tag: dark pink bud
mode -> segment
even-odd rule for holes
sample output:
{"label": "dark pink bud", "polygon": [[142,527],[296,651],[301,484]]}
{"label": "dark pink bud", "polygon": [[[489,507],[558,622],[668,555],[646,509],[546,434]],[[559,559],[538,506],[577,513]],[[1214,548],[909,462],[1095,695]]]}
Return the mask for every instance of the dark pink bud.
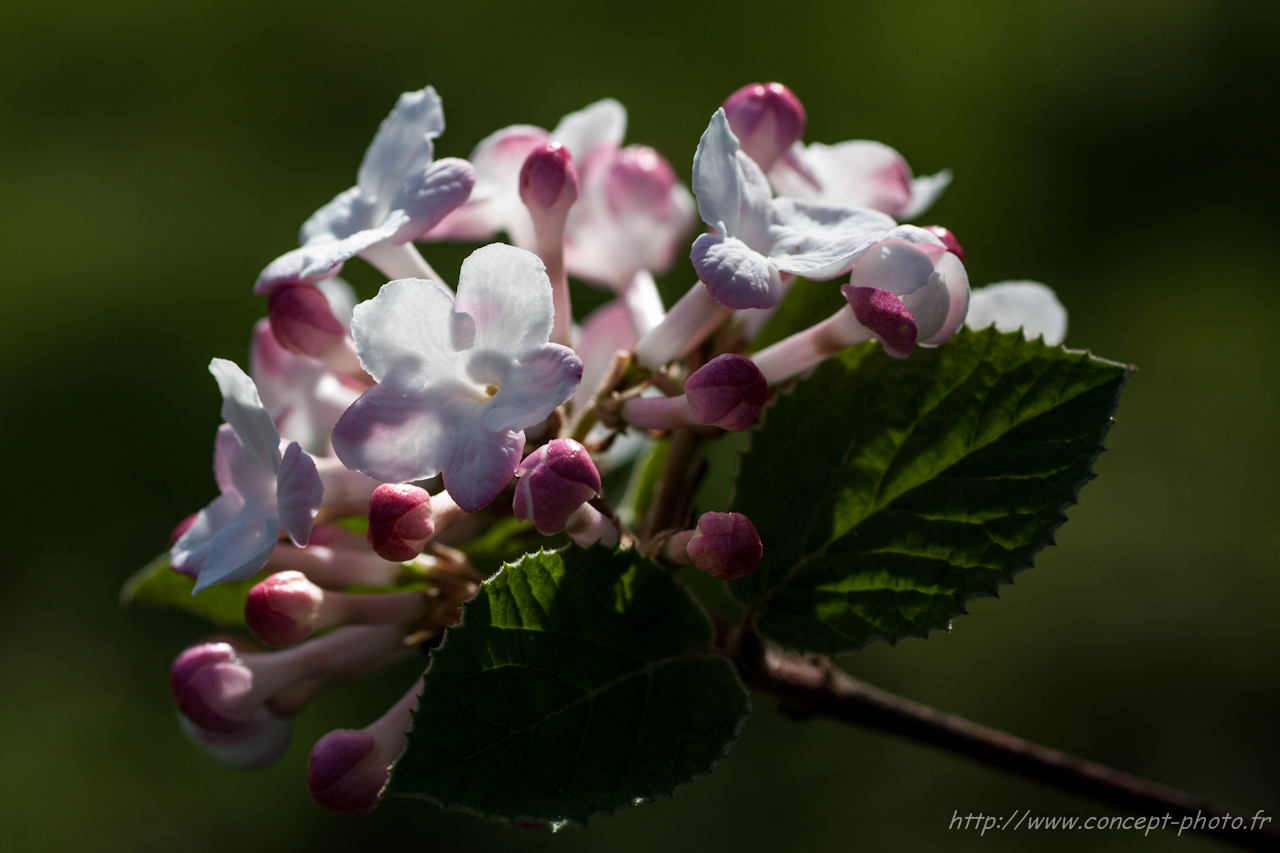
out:
{"label": "dark pink bud", "polygon": [[945,227],[934,225],[924,227],[925,230],[933,234],[941,240],[948,250],[959,258],[962,263],[965,262],[965,256],[961,245],[953,233]]}
{"label": "dark pink bud", "polygon": [[381,558],[394,562],[402,562],[414,559],[434,533],[434,526],[431,514],[429,493],[424,489],[408,484],[384,484],[377,487],[370,496],[367,541]]}
{"label": "dark pink bud", "polygon": [[563,530],[570,516],[587,500],[600,494],[601,486],[600,476],[588,451],[578,442],[567,438],[554,440],[536,450],[523,460],[515,472],[519,479],[513,501],[513,509],[516,517],[521,520],[532,519],[537,530],[546,536]]}
{"label": "dark pink bud", "polygon": [[841,288],[858,321],[876,334],[887,354],[897,358],[907,358],[915,346],[917,336],[917,327],[913,316],[898,297],[888,291],[865,286],[854,286],[846,284]]}
{"label": "dark pink bud", "polygon": [[762,558],[763,548],[759,535],[748,518],[740,513],[711,513],[703,513],[699,519],[696,532],[686,546],[688,556],[699,569],[718,579],[730,580],[746,576],[755,570]]}
{"label": "dark pink bud", "polygon": [[730,95],[723,105],[730,128],[739,140],[742,150],[767,172],[774,164],[803,134],[807,118],[802,104],[786,86],[778,83],[746,85]]}
{"label": "dark pink bud", "polygon": [[169,546],[172,548],[182,536],[192,525],[198,516],[198,512],[186,517],[177,524],[171,533],[169,539]]}
{"label": "dark pink bud", "polygon": [[223,643],[199,645],[187,650],[177,658],[171,668],[170,685],[179,711],[195,725],[214,732],[231,732],[243,729],[250,721],[254,707],[245,701],[253,686],[253,673],[238,662],[238,657],[230,645]]}
{"label": "dark pink bud", "polygon": [[308,284],[288,284],[275,287],[268,296],[268,311],[271,330],[278,343],[289,351],[321,360],[329,353],[345,346],[345,330],[342,324],[334,315],[324,294],[317,288]]}
{"label": "dark pink bud", "polygon": [[724,354],[713,359],[690,376],[685,384],[685,394],[700,423],[717,426],[729,431],[739,431],[753,425],[768,396],[768,382],[751,359],[739,354]]}
{"label": "dark pink bud", "polygon": [[634,145],[618,151],[606,185],[606,199],[612,213],[620,218],[639,211],[661,220],[675,211],[671,193],[677,181],[676,175],[667,161],[655,150],[646,146]]}
{"label": "dark pink bud", "polygon": [[274,646],[292,645],[308,638],[315,632],[324,595],[322,590],[297,571],[287,571],[274,574],[253,587],[249,592],[245,603],[244,616],[248,628],[261,642]]}
{"label": "dark pink bud", "polygon": [[328,733],[315,744],[309,756],[306,777],[308,790],[315,801],[329,810],[350,815],[364,815],[376,810],[380,793],[388,778],[388,766],[379,766],[375,755],[377,744],[374,736],[364,731],[336,730]]}
{"label": "dark pink bud", "polygon": [[547,211],[565,199],[569,205],[578,198],[579,191],[578,176],[568,149],[558,143],[549,142],[536,148],[528,155],[521,169],[519,184],[520,196],[525,205]]}

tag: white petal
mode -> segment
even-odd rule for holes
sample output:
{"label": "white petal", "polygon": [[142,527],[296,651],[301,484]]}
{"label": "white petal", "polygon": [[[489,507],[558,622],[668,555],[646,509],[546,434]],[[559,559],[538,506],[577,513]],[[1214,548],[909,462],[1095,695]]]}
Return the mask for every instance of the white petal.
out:
{"label": "white petal", "polygon": [[170,550],[170,563],[174,570],[193,576],[197,574],[208,552],[208,544],[215,534],[229,524],[241,512],[245,505],[243,498],[236,492],[230,491],[219,496],[198,512],[196,518]]}
{"label": "white petal", "polygon": [[898,152],[878,142],[856,140],[830,145],[815,143],[800,149],[794,149],[771,170],[770,179],[779,194],[834,205],[850,207],[869,207],[899,218],[912,202],[912,178],[910,168]]}
{"label": "white petal", "polygon": [[409,218],[390,239],[394,243],[402,243],[419,238],[467,200],[475,182],[474,168],[467,161],[456,158],[445,158],[431,164],[421,171],[411,174],[402,185],[391,205],[392,209],[403,211]]}
{"label": "white petal", "polygon": [[550,135],[568,149],[578,170],[585,171],[591,166],[594,159],[619,147],[625,135],[627,120],[626,110],[620,102],[607,98],[591,104],[581,110],[565,115]]}
{"label": "white petal", "polygon": [[949,309],[945,322],[935,334],[927,338],[922,337],[921,344],[925,346],[935,346],[947,340],[955,334],[963,324],[969,309],[970,297],[970,288],[967,272],[959,258],[951,252],[946,252],[935,260],[935,275],[939,276],[949,293]]}
{"label": "white petal", "polygon": [[358,185],[363,194],[369,198],[390,201],[406,178],[415,172],[420,171],[431,161],[433,154],[432,140],[444,132],[444,119],[441,101],[433,88],[428,86],[419,91],[402,93],[392,111],[382,123],[365,154],[358,173]]}
{"label": "white petal", "polygon": [[397,394],[411,394],[420,391],[432,382],[461,376],[462,364],[451,343],[451,332],[454,322],[454,301],[452,295],[438,283],[415,279],[404,279],[385,284],[375,298],[356,306],[352,323],[352,331],[362,366],[384,387]]}
{"label": "white petal", "polygon": [[[358,398],[360,391],[348,385],[335,373],[316,360],[293,354],[279,345],[270,329],[268,321],[264,319],[255,326],[251,351],[251,374],[266,408],[282,437],[287,440],[296,441],[310,453],[326,453],[329,446],[329,435],[341,414]],[[329,285],[339,280],[332,279],[320,284]]]}
{"label": "white petal", "polygon": [[341,278],[333,277],[319,282],[315,285],[324,295],[334,316],[349,330],[354,308],[357,301],[355,293],[351,286]]}
{"label": "white petal", "polygon": [[312,214],[304,223],[300,231],[299,244],[303,245],[318,240],[333,240],[342,239],[356,232],[372,226],[376,224],[374,206],[362,199],[359,187],[352,187],[338,194],[335,198]]}
{"label": "white petal", "polygon": [[271,418],[260,399],[253,381],[234,362],[214,357],[209,366],[223,396],[222,419],[233,428],[240,439],[249,458],[270,465],[273,470],[278,470],[279,460],[279,437]]}
{"label": "white petal", "polygon": [[739,150],[739,146],[722,108],[717,111],[700,140],[693,163],[693,188],[700,216],[710,226],[728,236],[739,239],[758,252],[767,252],[771,244],[768,234],[771,191],[767,180],[757,164]]}
{"label": "white petal", "polygon": [[905,220],[914,219],[923,214],[933,205],[951,183],[953,176],[951,170],[945,169],[933,175],[916,178],[911,182],[911,199],[908,205],[899,214],[898,218]]}
{"label": "white petal", "polygon": [[716,301],[730,308],[771,308],[779,303],[783,293],[781,277],[777,268],[767,257],[755,251],[738,239],[717,234],[702,234],[695,240],[691,254],[691,259],[699,278]]}
{"label": "white petal", "polygon": [[505,230],[515,245],[531,248],[536,244],[531,217],[519,197],[518,178],[525,159],[532,150],[550,139],[550,135],[543,129],[527,125],[514,125],[500,130],[481,141],[472,152],[469,159],[475,171],[475,184],[467,202],[450,214],[425,236],[430,240],[484,240]]}
{"label": "white petal", "polygon": [[522,430],[540,423],[547,418],[556,407],[570,398],[579,385],[583,374],[583,362],[573,350],[557,344],[546,344],[533,357],[522,363],[515,364],[495,394],[484,406],[487,411],[484,425],[491,431]]}
{"label": "white petal", "polygon": [[295,544],[301,547],[306,545],[310,536],[313,521],[322,503],[324,488],[314,462],[295,442],[288,445],[282,457],[277,487],[277,504],[280,522],[284,530]]}
{"label": "white petal", "polygon": [[482,419],[476,417],[461,425],[457,432],[457,442],[454,457],[444,470],[443,482],[449,494],[463,510],[473,512],[491,503],[510,481],[522,456],[525,440],[523,432],[500,431],[493,432],[485,428]]}
{"label": "white petal", "polygon": [[770,257],[780,270],[812,279],[829,279],[846,272],[861,253],[875,243],[886,238],[896,223],[885,214],[866,208],[851,208],[820,205],[788,198],[773,200],[772,209],[773,225],[769,232],[774,242]]}
{"label": "white petal", "polygon": [[261,570],[278,540],[281,530],[279,520],[273,516],[265,516],[247,506],[228,524],[219,530],[207,541],[200,546],[200,566],[193,594],[217,583],[249,578]]}
{"label": "white petal", "polygon": [[233,493],[239,496],[243,502],[264,507],[274,507],[275,501],[276,473],[271,464],[248,456],[244,446],[230,425],[222,424],[216,434],[213,466],[215,479],[221,492],[225,494]]}
{"label": "white petal", "polygon": [[379,385],[371,388],[343,415],[333,433],[334,451],[345,466],[386,482],[405,482],[430,478],[441,472],[453,457],[461,426],[476,415],[480,403],[448,387],[432,387],[413,395],[401,396]]}
{"label": "white petal", "polygon": [[474,251],[461,265],[455,310],[470,315],[475,325],[474,348],[498,352],[518,361],[528,360],[548,342],[552,327],[554,311],[551,285],[542,261],[530,252],[504,244],[491,244]]}
{"label": "white petal", "polygon": [[1042,337],[1046,344],[1056,345],[1064,341],[1067,328],[1067,312],[1052,289],[1040,283],[1028,281],[1014,281],[995,284],[973,290],[971,294],[966,325],[976,330],[994,324],[999,331],[1008,332],[1021,328],[1028,339]]}

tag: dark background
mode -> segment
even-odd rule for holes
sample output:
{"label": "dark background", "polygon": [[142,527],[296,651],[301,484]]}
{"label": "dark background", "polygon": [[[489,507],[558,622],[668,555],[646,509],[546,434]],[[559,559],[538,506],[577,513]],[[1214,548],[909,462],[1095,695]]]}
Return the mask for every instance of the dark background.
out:
{"label": "dark background", "polygon": [[[214,495],[209,463],[219,399],[205,366],[215,354],[244,363],[250,325],[266,308],[249,290],[260,267],[292,245],[301,220],[352,181],[362,150],[399,92],[433,83],[444,98],[448,127],[437,151],[464,157],[483,135],[514,121],[552,126],[561,114],[610,95],[630,109],[628,140],[657,146],[687,182],[695,142],[721,99],[744,82],[779,79],[794,88],[810,111],[808,140],[879,139],[900,149],[920,174],[951,166],[957,180],[929,217],[954,228],[965,246],[974,285],[1024,276],[1052,284],[1072,313],[1068,344],[1138,365],[1093,483],[1039,566],[930,641],[872,647],[844,664],[873,683],[993,726],[1280,819],[1280,646],[1277,511],[1280,501],[1276,261],[1279,4],[1190,0],[713,4],[304,3],[255,0],[21,0],[0,5],[0,245],[4,584],[0,599],[0,848],[24,851],[563,850],[1212,849],[1198,840],[1123,832],[987,833],[948,831],[953,812],[1093,815],[1107,810],[915,745],[832,724],[786,722],[762,698],[740,741],[717,771],[667,800],[561,833],[510,829],[415,802],[388,802],[368,819],[339,818],[312,805],[302,781],[307,750],[324,730],[366,725],[413,679],[403,670],[321,700],[297,722],[295,742],[279,765],[255,775],[223,770],[180,738],[165,680],[170,659],[205,627],[183,613],[118,611],[119,584],[163,548],[170,526]],[[427,256],[451,277],[468,247],[438,247]],[[378,277],[355,262],[348,277],[369,297]],[[693,278],[683,260],[666,283],[678,291]]]}

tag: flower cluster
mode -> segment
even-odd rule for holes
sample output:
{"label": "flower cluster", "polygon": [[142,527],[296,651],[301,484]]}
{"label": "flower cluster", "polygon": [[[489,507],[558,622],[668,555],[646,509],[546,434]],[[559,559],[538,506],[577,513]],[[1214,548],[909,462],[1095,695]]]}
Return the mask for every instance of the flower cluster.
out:
{"label": "flower cluster", "polygon": [[[563,547],[633,547],[666,569],[688,564],[721,580],[753,572],[764,552],[752,521],[739,513],[699,512],[689,499],[695,483],[680,466],[695,446],[753,426],[776,390],[848,346],[875,340],[895,359],[944,343],[964,325],[1018,328],[1056,344],[1065,334],[1065,311],[1044,285],[1013,281],[971,292],[961,245],[947,228],[900,223],[923,214],[952,180],[949,172],[916,179],[899,153],[876,142],[802,143],[807,114],[794,93],[778,83],[735,91],[712,116],[692,155],[692,194],[660,153],[641,145],[624,146],[627,114],[618,101],[602,100],[564,117],[551,132],[523,124],[501,129],[482,140],[467,159],[434,159],[434,140],[444,132],[443,103],[431,87],[402,95],[366,151],[355,182],[302,224],[300,246],[266,265],[255,286],[269,314],[254,330],[248,373],[220,358],[209,365],[224,398],[213,463],[220,496],[175,529],[169,566],[194,578],[193,595],[215,584],[261,577],[244,600],[244,621],[258,642],[223,636],[185,650],[172,665],[171,684],[186,735],[221,761],[237,767],[260,767],[282,753],[293,717],[319,694],[433,646],[483,579],[466,554],[468,543],[498,527],[562,537]],[[390,765],[402,748],[421,680],[393,708],[362,731],[332,731],[313,747],[306,780],[314,798],[328,808],[357,815],[376,808]],[[614,512],[601,475],[626,469],[644,443],[679,437],[686,457],[673,453],[644,513]],[[751,344],[799,278],[833,283],[845,299],[836,314],[759,350]],[[453,290],[425,259],[419,245],[445,240],[483,241],[504,235],[466,258]],[[358,304],[337,273],[358,255],[389,278],[373,298]],[[666,311],[654,283],[682,254],[690,259],[697,281]],[[575,326],[569,292],[570,276],[608,290],[611,300]],[[707,228],[690,242],[696,214]]]}

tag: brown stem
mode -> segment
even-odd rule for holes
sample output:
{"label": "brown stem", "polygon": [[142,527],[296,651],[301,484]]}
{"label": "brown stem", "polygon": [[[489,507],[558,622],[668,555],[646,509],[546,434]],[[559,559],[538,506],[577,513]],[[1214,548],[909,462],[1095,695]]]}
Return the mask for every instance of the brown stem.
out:
{"label": "brown stem", "polygon": [[[1255,830],[1251,815],[1001,732],[902,698],[850,677],[827,658],[794,655],[763,644],[752,631],[744,631],[728,639],[737,668],[745,683],[755,690],[778,697],[781,711],[796,719],[824,717],[868,727],[947,750],[1069,792],[1089,797],[1105,804],[1144,815],[1159,815],[1163,828],[1178,828],[1187,817],[1187,828],[1253,850],[1280,850],[1280,832],[1272,821]],[[1243,829],[1223,828],[1243,817]],[[1206,824],[1213,818],[1219,818],[1219,827],[1211,830]]]}

